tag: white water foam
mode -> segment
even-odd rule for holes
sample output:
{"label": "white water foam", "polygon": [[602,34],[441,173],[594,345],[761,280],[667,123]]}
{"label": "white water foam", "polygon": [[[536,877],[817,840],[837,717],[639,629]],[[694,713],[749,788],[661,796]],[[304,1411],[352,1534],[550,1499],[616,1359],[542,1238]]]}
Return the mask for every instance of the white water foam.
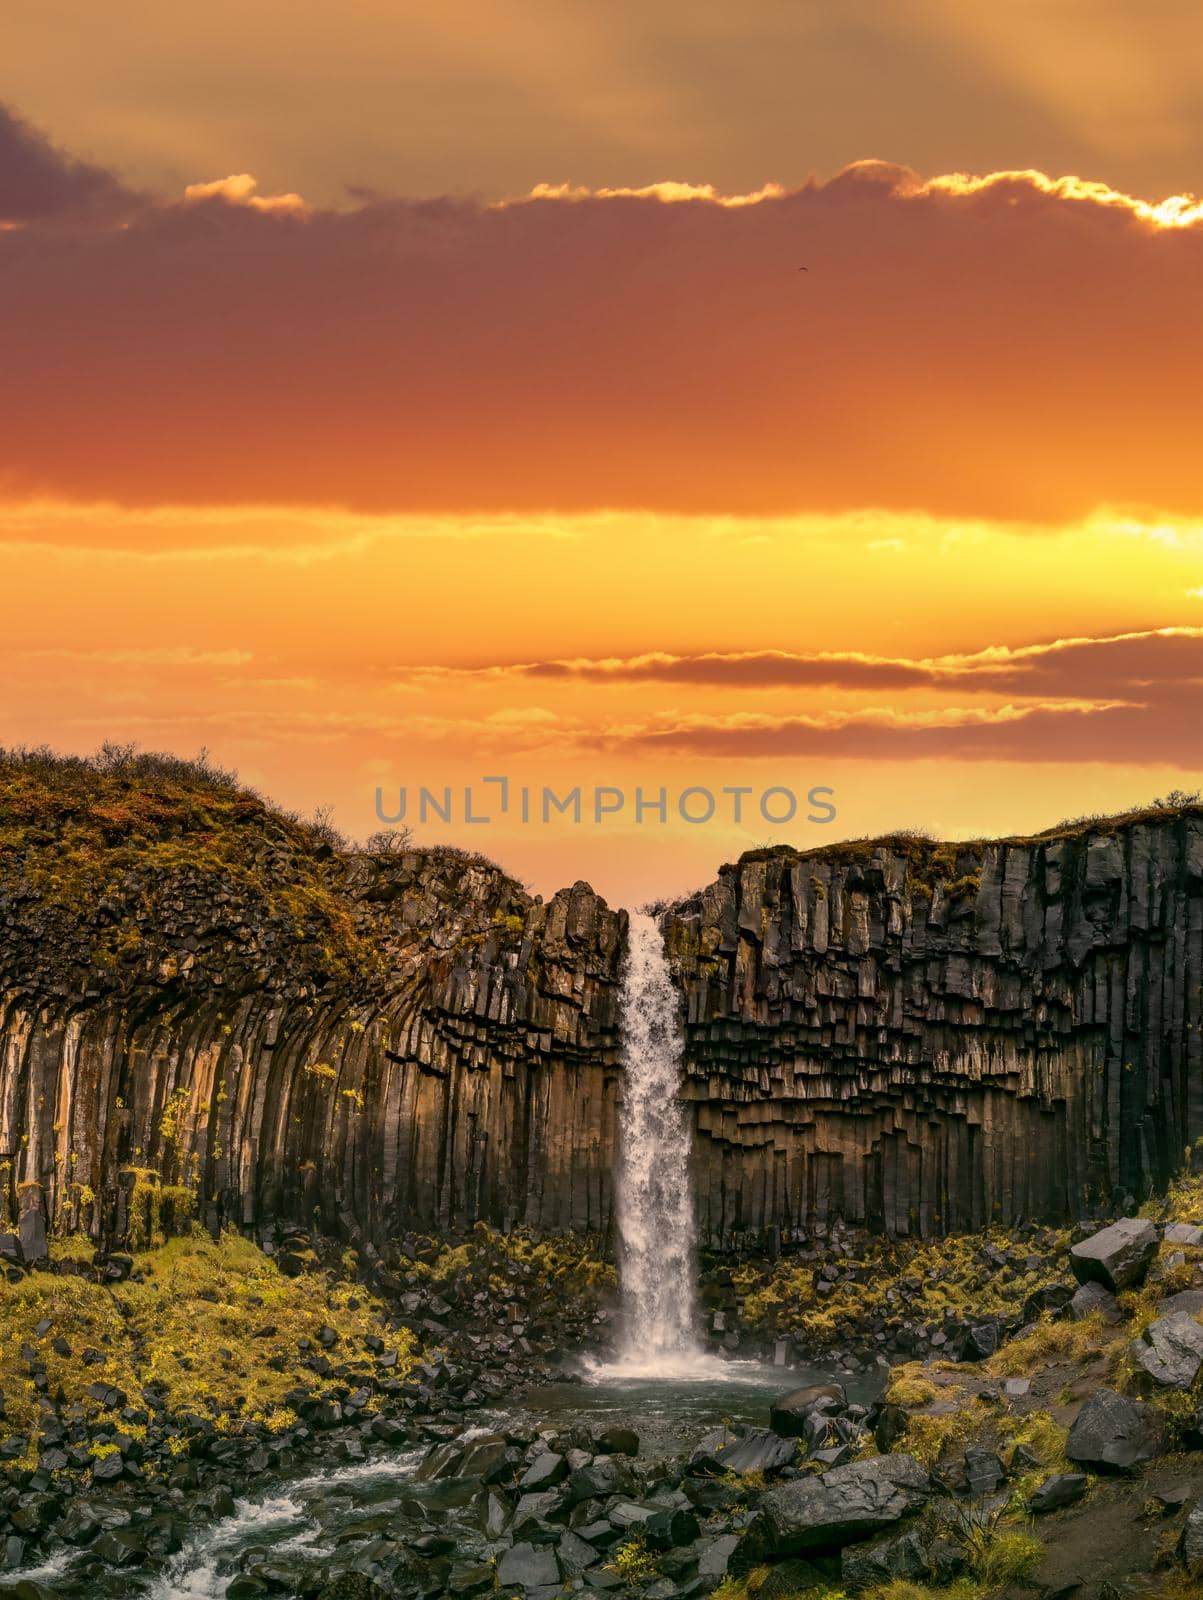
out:
{"label": "white water foam", "polygon": [[148,1600],[223,1600],[232,1573],[223,1566],[223,1558],[231,1558],[243,1547],[262,1542],[276,1554],[306,1552],[318,1559],[332,1552],[318,1543],[322,1533],[304,1502],[304,1497],[349,1486],[371,1479],[394,1478],[410,1480],[425,1451],[415,1450],[377,1458],[299,1479],[262,1498],[236,1500],[235,1513],[189,1539],[148,1593]]}
{"label": "white water foam", "polygon": [[723,1376],[727,1364],[702,1350],[698,1340],[695,1283],[696,1233],[689,1167],[690,1137],[686,1111],[679,1096],[683,1071],[683,1043],[678,1017],[678,1005],[659,928],[651,915],[632,912],[620,995],[624,1069],[617,1202],[624,1339],[615,1361],[590,1366],[591,1379],[694,1379]]}

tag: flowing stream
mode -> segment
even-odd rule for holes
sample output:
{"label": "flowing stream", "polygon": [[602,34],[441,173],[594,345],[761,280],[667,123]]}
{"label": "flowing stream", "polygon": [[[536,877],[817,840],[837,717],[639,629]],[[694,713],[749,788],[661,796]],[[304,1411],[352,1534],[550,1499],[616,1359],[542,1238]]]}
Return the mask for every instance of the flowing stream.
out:
{"label": "flowing stream", "polygon": [[704,1376],[720,1364],[702,1350],[698,1340],[695,1281],[696,1232],[689,1166],[690,1136],[686,1110],[679,1096],[683,1071],[683,1043],[678,1015],[678,1002],[658,924],[651,915],[631,912],[620,999],[624,1066],[617,1204],[620,1239],[620,1280],[623,1315],[623,1341],[616,1361],[600,1371],[612,1377],[680,1378]]}

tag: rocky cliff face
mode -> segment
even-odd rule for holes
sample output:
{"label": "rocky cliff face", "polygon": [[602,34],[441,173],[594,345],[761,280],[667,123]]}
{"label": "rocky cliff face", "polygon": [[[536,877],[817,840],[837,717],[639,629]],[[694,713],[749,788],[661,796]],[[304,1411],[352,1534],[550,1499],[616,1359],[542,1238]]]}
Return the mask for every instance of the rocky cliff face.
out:
{"label": "rocky cliff face", "polygon": [[[610,1229],[621,1074],[617,1000],[625,920],[581,883],[543,904],[487,862],[452,852],[348,853],[229,785],[127,766],[103,773],[29,761],[0,763],[0,1235],[20,1225],[34,1254],[43,1221],[114,1237],[152,1234],[186,1215],[253,1228],[280,1219],[376,1242],[401,1228],[526,1223],[541,1229]],[[1026,1217],[1059,1218],[1162,1184],[1203,1129],[1203,815],[1195,808],[1021,841],[948,847],[906,837],[812,852],[753,852],[663,919],[683,998],[700,1217],[710,1243],[845,1219],[887,1231],[928,1233]]]}
{"label": "rocky cliff face", "polygon": [[460,1227],[480,1218],[553,1230],[609,1227],[618,1067],[615,991],[625,922],[582,884],[542,904],[486,861],[446,851],[343,855],[250,796],[178,784],[146,806],[144,774],[116,784],[54,769],[0,839],[0,1232],[19,1223],[35,1249],[40,1219],[118,1237],[172,1226],[182,1213],[253,1227],[280,1218],[371,1241],[405,1226]]}
{"label": "rocky cliff face", "polygon": [[696,1170],[703,1233],[712,1238],[771,1227],[804,1228],[840,1217],[888,1231],[930,1233],[1028,1217],[1061,1218],[1163,1185],[1203,1128],[1203,822],[1196,809],[1078,828],[1043,839],[955,846],[909,838],[845,845],[803,856],[787,850],[751,853],[667,918],[669,946],[685,994],[690,1096],[697,1108]]}

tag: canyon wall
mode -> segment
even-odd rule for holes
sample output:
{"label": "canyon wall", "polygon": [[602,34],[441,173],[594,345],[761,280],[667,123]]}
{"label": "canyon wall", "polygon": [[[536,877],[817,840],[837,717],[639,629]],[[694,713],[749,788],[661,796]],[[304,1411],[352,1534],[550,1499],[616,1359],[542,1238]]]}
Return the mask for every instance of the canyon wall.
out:
{"label": "canyon wall", "polygon": [[[442,850],[344,854],[245,794],[164,802],[146,821],[135,784],[99,799],[77,784],[68,803],[39,796],[7,829],[0,804],[0,1233],[19,1231],[34,1254],[43,1223],[113,1240],[196,1215],[208,1225],[312,1224],[368,1246],[405,1228],[458,1229],[472,1222],[610,1231],[621,1079],[618,986],[626,920],[581,883],[543,903],[482,859]],[[1163,1185],[1203,1128],[1203,814],[1190,807],[1028,840],[953,846],[905,837],[799,854],[786,848],[751,853],[661,919],[682,1000],[701,1233],[710,1244],[752,1240],[843,1218],[881,1230],[930,1233],[1032,1217],[1062,1219]]]}

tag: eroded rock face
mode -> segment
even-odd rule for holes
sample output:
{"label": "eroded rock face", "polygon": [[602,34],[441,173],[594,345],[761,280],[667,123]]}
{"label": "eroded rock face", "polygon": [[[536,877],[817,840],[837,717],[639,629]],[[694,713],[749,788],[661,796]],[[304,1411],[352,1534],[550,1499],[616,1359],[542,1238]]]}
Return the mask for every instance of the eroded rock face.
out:
{"label": "eroded rock face", "polygon": [[667,928],[676,972],[685,991],[691,1097],[696,1107],[698,1200],[704,1231],[711,1239],[773,1227],[805,1229],[840,1217],[892,1232],[938,1233],[1033,1217],[1062,1220],[1165,1184],[1203,1124],[1203,820],[1188,814],[1040,840],[939,847],[912,840],[849,845],[801,857],[787,850],[754,853],[720,872],[717,882],[674,909]]}

